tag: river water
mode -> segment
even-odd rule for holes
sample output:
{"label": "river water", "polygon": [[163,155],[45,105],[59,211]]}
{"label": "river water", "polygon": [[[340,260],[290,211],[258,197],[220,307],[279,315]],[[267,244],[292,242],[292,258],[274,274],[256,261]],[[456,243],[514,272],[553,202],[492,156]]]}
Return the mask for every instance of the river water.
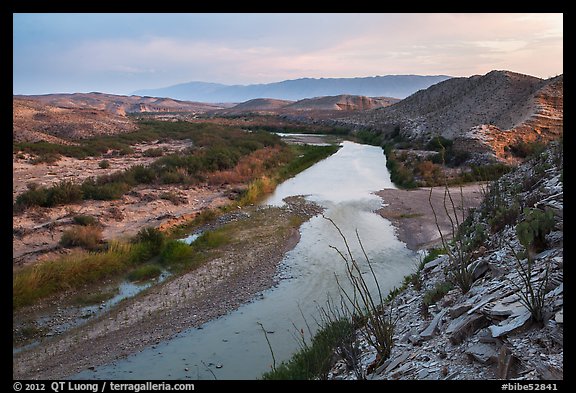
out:
{"label": "river water", "polygon": [[[345,264],[333,247],[346,251],[342,238],[332,224],[321,216],[316,216],[301,226],[301,240],[294,249],[287,253],[279,269],[280,281],[278,285],[262,293],[251,302],[242,306],[234,312],[205,324],[200,328],[189,329],[176,337],[117,362],[77,374],[75,379],[256,379],[271,368],[272,356],[262,328],[266,330],[277,363],[287,359],[301,347],[298,338],[302,331],[306,340],[317,329],[318,307],[325,306],[328,298],[338,299],[340,295],[336,277],[346,289]],[[324,216],[331,218],[341,229],[350,244],[353,255],[362,263],[364,259],[356,237],[356,230],[375,271],[383,297],[393,288],[401,284],[403,277],[415,270],[418,257],[396,238],[391,223],[374,213],[384,202],[372,192],[387,188],[395,188],[390,179],[384,155],[381,148],[344,141],[338,152],[278,186],[275,192],[263,204],[281,205],[284,197],[301,194],[325,208]],[[366,279],[375,288],[366,263],[362,264]]]}

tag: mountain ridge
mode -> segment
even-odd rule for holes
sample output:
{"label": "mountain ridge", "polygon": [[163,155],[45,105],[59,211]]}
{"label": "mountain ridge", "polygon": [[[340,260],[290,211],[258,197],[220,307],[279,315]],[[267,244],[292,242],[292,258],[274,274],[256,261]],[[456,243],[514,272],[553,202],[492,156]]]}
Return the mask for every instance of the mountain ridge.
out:
{"label": "mountain ridge", "polygon": [[171,97],[176,99],[206,102],[242,102],[263,97],[286,100],[298,100],[322,96],[331,96],[344,94],[374,97],[386,96],[387,97],[404,98],[419,90],[424,89],[439,82],[453,77],[445,75],[386,75],[380,76],[345,78],[302,78],[269,83],[242,85],[229,85],[207,82],[189,82],[156,89],[143,89],[137,90],[132,94],[161,97]]}

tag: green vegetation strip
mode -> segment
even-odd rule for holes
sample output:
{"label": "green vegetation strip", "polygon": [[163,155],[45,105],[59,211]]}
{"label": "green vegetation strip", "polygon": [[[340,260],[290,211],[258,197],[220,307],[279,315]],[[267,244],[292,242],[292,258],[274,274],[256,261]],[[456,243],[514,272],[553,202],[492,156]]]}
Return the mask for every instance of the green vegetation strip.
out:
{"label": "green vegetation strip", "polygon": [[327,373],[332,365],[332,361],[334,354],[334,349],[355,332],[354,325],[346,317],[326,324],[315,334],[310,345],[304,343],[301,350],[294,354],[290,360],[282,363],[271,371],[263,374],[262,379],[267,380],[310,380],[315,378],[320,375]]}
{"label": "green vegetation strip", "polygon": [[[111,242],[105,250],[97,252],[78,251],[56,259],[18,268],[13,273],[13,310],[32,304],[38,300],[66,290],[77,290],[87,285],[98,283],[105,279],[128,273],[128,279],[135,281],[156,277],[163,268],[176,272],[186,272],[199,267],[207,258],[210,252],[228,241],[229,235],[225,229],[206,232],[190,245],[174,239],[166,239],[162,233],[155,229],[149,227],[141,230],[131,242]],[[160,264],[151,263],[152,258]]]}
{"label": "green vegetation strip", "polygon": [[[21,211],[34,206],[51,207],[79,202],[83,200],[117,200],[134,187],[141,184],[175,184],[192,185],[202,183],[210,179],[211,174],[228,170],[225,182],[245,182],[247,176],[234,169],[242,163],[253,171],[252,178],[255,182],[244,203],[253,203],[259,194],[269,192],[278,183],[305,169],[321,159],[335,152],[338,146],[288,146],[282,142],[278,136],[264,131],[246,132],[238,128],[205,124],[152,122],[143,122],[140,126],[140,130],[134,133],[118,135],[110,138],[126,139],[132,134],[139,136],[126,140],[132,143],[159,138],[191,139],[194,147],[187,151],[162,156],[148,166],[136,165],[119,172],[88,178],[80,184],[69,181],[62,181],[50,187],[41,187],[35,184],[28,184],[29,189],[16,197],[14,211]],[[83,142],[83,147],[88,148],[98,141],[105,140],[104,147],[117,146],[104,137]],[[49,145],[41,142],[39,145],[19,146],[26,150]],[[54,149],[67,149],[71,146],[50,145]],[[263,152],[261,157],[251,157],[258,152]]]}

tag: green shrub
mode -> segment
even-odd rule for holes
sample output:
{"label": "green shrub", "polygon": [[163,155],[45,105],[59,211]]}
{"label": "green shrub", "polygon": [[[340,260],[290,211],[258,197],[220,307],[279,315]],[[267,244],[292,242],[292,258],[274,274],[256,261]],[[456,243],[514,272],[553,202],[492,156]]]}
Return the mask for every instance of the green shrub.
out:
{"label": "green shrub", "polygon": [[427,143],[426,148],[430,150],[438,151],[439,152],[443,150],[443,149],[447,149],[451,148],[453,144],[453,140],[451,140],[439,135],[439,136],[434,137]]}
{"label": "green shrub", "polygon": [[516,226],[516,231],[519,241],[524,247],[537,253],[545,249],[546,247],[546,241],[545,236],[551,231],[555,224],[553,211],[549,209],[544,210],[525,208],[523,212],[524,214],[524,220]]}
{"label": "green shrub", "polygon": [[61,158],[60,154],[54,153],[43,153],[41,154],[30,161],[33,165],[38,165],[36,164],[44,163],[51,164],[56,162]]}
{"label": "green shrub", "polygon": [[85,199],[102,200],[114,200],[119,199],[130,189],[130,185],[124,182],[120,182],[118,181],[101,184],[99,184],[95,178],[88,178],[82,183],[81,188]]}
{"label": "green shrub", "polygon": [[168,240],[165,244],[160,254],[160,261],[163,265],[167,266],[180,265],[185,265],[189,264],[192,260],[194,255],[194,251],[192,247],[179,240]]}
{"label": "green shrub", "polygon": [[141,281],[146,280],[157,277],[162,273],[162,269],[160,266],[153,264],[145,264],[136,268],[136,269],[129,273],[128,278],[131,281]]}
{"label": "green shrub", "polygon": [[137,183],[142,184],[148,184],[152,183],[156,179],[156,175],[154,171],[150,167],[146,167],[142,165],[135,165],[129,169],[127,175],[132,176]]}
{"label": "green shrub", "polygon": [[425,306],[429,306],[436,303],[436,302],[444,297],[453,287],[452,283],[448,282],[438,282],[433,289],[426,291],[423,297],[422,301]]}
{"label": "green shrub", "polygon": [[47,202],[49,206],[55,206],[65,204],[78,202],[82,200],[83,194],[80,186],[70,181],[65,180],[53,186],[49,190],[48,198]]}
{"label": "green shrub", "polygon": [[517,221],[518,217],[520,213],[520,206],[518,202],[514,202],[511,206],[502,205],[494,206],[491,217],[488,219],[491,229],[492,233],[496,233],[503,229],[507,225],[515,225]]}
{"label": "green shrub", "polygon": [[30,189],[24,192],[17,196],[14,207],[16,211],[25,209],[34,206],[46,206],[48,198],[48,189],[41,187],[37,187],[39,188]]}
{"label": "green shrub", "polygon": [[59,205],[78,202],[82,200],[83,194],[81,187],[67,180],[58,183],[48,188],[36,186],[27,190],[16,198],[15,207],[20,209],[27,208],[34,206],[49,207],[53,207]]}
{"label": "green shrub", "polygon": [[158,254],[161,250],[166,240],[164,233],[156,228],[152,227],[144,227],[139,231],[135,237],[135,242],[148,243],[151,247],[151,253]]}
{"label": "green shrub", "polygon": [[301,350],[293,355],[289,361],[283,362],[277,367],[271,371],[263,374],[262,379],[267,380],[310,380],[327,373],[332,365],[334,356],[334,351],[336,347],[354,333],[354,326],[348,319],[342,318],[324,326],[315,335],[310,345],[305,344]]}
{"label": "green shrub", "polygon": [[174,170],[168,170],[161,173],[160,177],[160,181],[164,184],[180,184],[188,182],[188,176],[180,171]]}
{"label": "green shrub", "polygon": [[90,250],[98,250],[102,241],[102,229],[94,226],[86,226],[68,230],[64,232],[60,240],[59,244],[64,247],[81,247]]}
{"label": "green shrub", "polygon": [[536,141],[534,142],[529,142],[519,141],[518,143],[512,144],[508,146],[508,150],[516,157],[522,158],[526,158],[538,156],[546,149],[546,145],[544,143]]}
{"label": "green shrub", "polygon": [[443,248],[432,248],[427,250],[427,254],[424,258],[421,264],[422,267],[427,263],[437,258],[441,255],[445,255],[447,253],[445,249]]}
{"label": "green shrub", "polygon": [[214,231],[207,231],[197,238],[191,246],[194,250],[199,251],[204,251],[216,248],[227,243],[228,240],[223,230],[216,230]]}
{"label": "green shrub", "polygon": [[13,273],[13,309],[32,304],[37,300],[56,293],[98,282],[105,278],[114,276],[123,271],[130,265],[133,256],[131,244],[114,243],[103,252],[92,252],[80,251],[52,260],[15,269]]}

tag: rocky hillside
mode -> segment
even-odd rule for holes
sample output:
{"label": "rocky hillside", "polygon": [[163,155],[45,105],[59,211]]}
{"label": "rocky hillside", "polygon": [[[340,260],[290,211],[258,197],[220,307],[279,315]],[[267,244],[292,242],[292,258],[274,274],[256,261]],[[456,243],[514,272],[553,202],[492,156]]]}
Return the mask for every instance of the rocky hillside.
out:
{"label": "rocky hillside", "polygon": [[[358,366],[367,379],[493,379],[550,380],[563,379],[563,154],[562,144],[554,141],[542,155],[520,166],[490,186],[480,207],[472,213],[461,228],[462,250],[470,262],[466,271],[472,279],[471,288],[465,293],[455,282],[455,260],[445,254],[422,265],[414,276],[405,281],[405,289],[385,306],[385,313],[391,313],[396,323],[390,357],[382,363],[376,362],[376,351],[358,333]],[[356,379],[355,374],[344,360],[339,360],[329,376],[334,379]],[[530,301],[530,287],[538,301]],[[532,312],[526,307],[532,305]]]}
{"label": "rocky hillside", "polygon": [[493,71],[485,75],[466,78],[453,78],[439,83],[416,93],[392,106],[352,115],[338,119],[343,123],[359,128],[369,128],[386,132],[391,132],[399,126],[402,135],[410,139],[427,140],[436,135],[455,140],[458,149],[479,153],[488,153],[502,159],[506,158],[505,147],[520,141],[530,142],[537,140],[545,142],[558,138],[563,132],[563,75],[547,80],[507,71]]}
{"label": "rocky hillside", "polygon": [[295,110],[296,111],[311,111],[320,110],[343,111],[356,111],[387,107],[401,100],[388,97],[372,97],[349,95],[338,95],[336,96],[332,96],[318,97],[300,100],[285,107],[283,109],[287,111]]}
{"label": "rocky hillside", "polygon": [[259,114],[274,114],[278,115],[301,114],[305,112],[313,117],[318,117],[325,118],[331,116],[332,112],[343,111],[355,111],[366,110],[385,107],[400,101],[399,99],[387,97],[371,97],[351,95],[339,95],[335,96],[325,96],[299,100],[295,102],[294,101],[265,98],[253,99],[228,108],[209,112],[216,115],[236,115],[256,113]]}
{"label": "rocky hillside", "polygon": [[14,97],[13,102],[13,141],[18,142],[28,142],[45,141],[54,143],[69,144],[68,139],[84,138],[97,135],[113,134],[135,130],[136,126],[134,122],[125,116],[93,108],[70,108],[46,104],[37,100],[18,98]]}
{"label": "rocky hillside", "polygon": [[163,98],[144,96],[125,96],[94,92],[92,93],[53,94],[30,96],[14,96],[15,98],[33,100],[44,104],[63,108],[76,109],[89,109],[100,110],[119,115],[125,115],[129,113],[158,112],[186,112],[203,113],[209,110],[213,110],[222,108],[222,106],[197,102],[181,101],[170,98]]}
{"label": "rocky hillside", "polygon": [[200,103],[179,101],[168,98],[163,98],[132,96],[122,96],[100,93],[76,93],[72,94],[53,94],[33,96],[13,96],[13,137],[15,141],[37,141],[42,140],[57,143],[70,143],[64,139],[71,138],[84,138],[99,135],[112,134],[134,130],[136,126],[132,120],[125,115],[132,113],[159,112],[176,112],[199,113],[222,108],[222,106]]}

